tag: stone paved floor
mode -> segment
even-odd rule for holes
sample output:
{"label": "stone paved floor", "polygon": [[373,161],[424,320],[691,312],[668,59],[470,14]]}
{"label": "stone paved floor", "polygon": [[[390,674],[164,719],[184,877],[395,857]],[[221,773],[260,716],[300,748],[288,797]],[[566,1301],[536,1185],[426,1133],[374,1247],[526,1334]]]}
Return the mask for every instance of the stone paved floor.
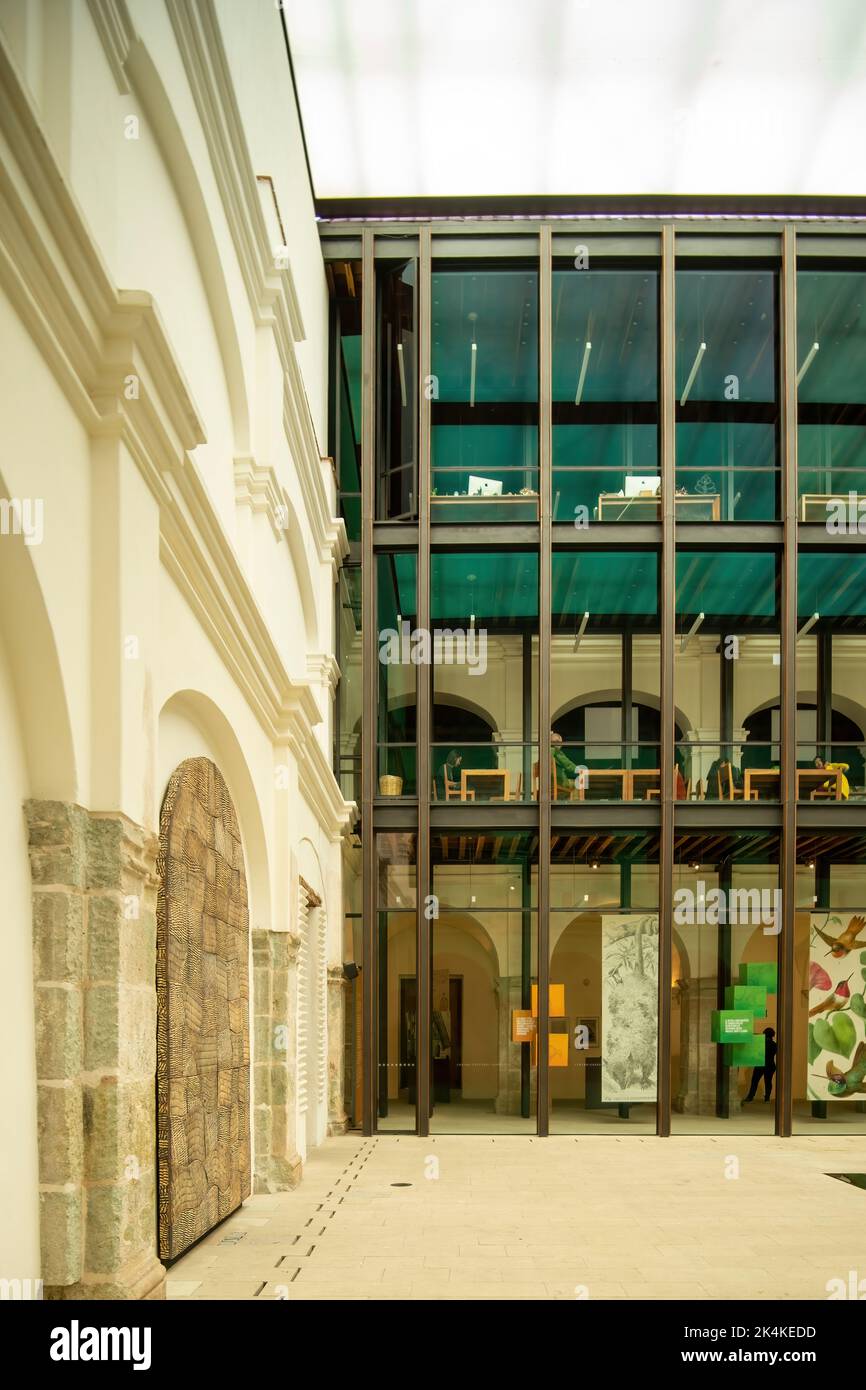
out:
{"label": "stone paved floor", "polygon": [[168,1270],[168,1297],[200,1299],[687,1299],[826,1299],[828,1279],[866,1278],[866,1192],[824,1176],[827,1172],[866,1171],[866,1139],[838,1137],[789,1139],[680,1137],[674,1139],[597,1137],[530,1139],[519,1137],[352,1137],[328,1140],[307,1162],[302,1185],[293,1193],[254,1197]]}

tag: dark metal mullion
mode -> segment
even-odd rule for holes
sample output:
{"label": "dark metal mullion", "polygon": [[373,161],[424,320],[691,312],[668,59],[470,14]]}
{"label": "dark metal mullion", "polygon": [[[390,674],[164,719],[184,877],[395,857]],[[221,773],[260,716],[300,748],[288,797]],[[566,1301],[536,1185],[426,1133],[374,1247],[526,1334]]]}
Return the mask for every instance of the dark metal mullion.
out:
{"label": "dark metal mullion", "polygon": [[539,231],[539,509],[540,529],[539,574],[539,676],[538,729],[539,743],[538,816],[539,832],[538,855],[538,1028],[537,1067],[538,1135],[548,1136],[550,1122],[549,1029],[550,940],[549,921],[550,895],[551,783],[550,758],[552,577],[551,533],[552,481],[552,241],[550,224],[542,224]]}
{"label": "dark metal mullion", "polygon": [[779,944],[778,1059],[776,1106],[776,1126],[778,1135],[788,1138],[792,1132],[793,1083],[794,943],[796,896],[796,713],[797,683],[796,660],[797,632],[797,455],[796,234],[794,226],[786,225],[783,232],[781,295],[782,389],[783,406],[781,436],[783,517],[781,687],[782,848],[781,861],[782,926]]}
{"label": "dark metal mullion", "polygon": [[817,635],[816,741],[820,756],[826,760],[832,756],[832,633],[828,630],[822,630]]}
{"label": "dark metal mullion", "polygon": [[662,549],[661,554],[661,700],[660,761],[661,774],[659,864],[659,1015],[657,1113],[657,1132],[662,1138],[671,1135],[671,1025],[672,917],[674,830],[673,771],[674,749],[674,657],[676,596],[675,587],[675,283],[675,236],[673,223],[662,227],[660,392],[661,408]]}
{"label": "dark metal mullion", "polygon": [[361,528],[362,570],[362,781],[361,800],[363,939],[362,1016],[363,1079],[362,1106],[363,1134],[374,1133],[377,1104],[378,1039],[377,1034],[377,980],[378,958],[376,849],[373,816],[377,750],[376,746],[378,677],[376,630],[376,597],[373,540],[375,493],[375,284],[373,232],[368,227],[362,233],[362,417],[361,442],[362,523]]}
{"label": "dark metal mullion", "polygon": [[[432,936],[437,918],[428,919],[425,909],[427,899],[432,890],[430,868],[430,831],[432,700],[432,667],[420,666],[417,691],[416,754],[418,815],[416,848],[417,882],[416,970],[418,983],[417,996],[417,1088],[416,1133],[422,1138],[429,1133],[431,1087],[430,1082],[431,1059],[430,1050],[432,968]],[[417,625],[423,631],[430,631],[430,580],[431,404],[424,386],[431,371],[431,230],[427,227],[420,230],[418,281],[418,382],[416,393],[418,404],[418,478],[417,482],[418,544],[416,587],[417,593]]]}

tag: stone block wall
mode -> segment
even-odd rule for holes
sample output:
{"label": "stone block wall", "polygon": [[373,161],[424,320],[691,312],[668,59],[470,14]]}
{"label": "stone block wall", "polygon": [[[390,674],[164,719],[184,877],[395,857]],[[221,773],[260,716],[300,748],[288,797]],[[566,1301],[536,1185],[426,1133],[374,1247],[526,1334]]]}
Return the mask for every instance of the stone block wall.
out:
{"label": "stone block wall", "polygon": [[156,1019],[155,963],[156,839],[122,815],[94,814],[72,803],[30,800],[26,805],[32,875],[38,1103],[38,1130],[42,1272],[46,1298],[158,1298],[164,1296],[164,1270],[156,1255],[155,1095]]}

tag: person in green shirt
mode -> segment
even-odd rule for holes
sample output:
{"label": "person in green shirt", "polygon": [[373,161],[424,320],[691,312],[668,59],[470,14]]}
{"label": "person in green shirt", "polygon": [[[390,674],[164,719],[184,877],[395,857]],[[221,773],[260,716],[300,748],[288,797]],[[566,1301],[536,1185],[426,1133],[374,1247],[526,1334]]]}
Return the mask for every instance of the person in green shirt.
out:
{"label": "person in green shirt", "polygon": [[577,786],[577,781],[581,770],[579,766],[573,763],[563,750],[563,743],[562,736],[551,729],[550,738],[551,754],[554,765],[557,788],[566,789]]}

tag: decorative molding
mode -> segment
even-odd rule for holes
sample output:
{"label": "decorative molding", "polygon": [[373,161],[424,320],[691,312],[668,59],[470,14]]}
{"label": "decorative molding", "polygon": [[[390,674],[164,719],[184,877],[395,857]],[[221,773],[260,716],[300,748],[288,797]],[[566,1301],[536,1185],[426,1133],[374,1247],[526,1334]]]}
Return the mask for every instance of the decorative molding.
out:
{"label": "decorative molding", "polygon": [[208,149],[242,277],[256,326],[272,328],[285,383],[284,421],[315,544],[323,560],[330,557],[341,547],[340,535],[346,528],[334,518],[333,487],[322,470],[321,455],[294,346],[303,329],[292,277],[277,269],[263,209],[259,183],[253,168],[213,0],[165,0],[167,8]]}
{"label": "decorative molding", "polygon": [[260,464],[250,455],[234,459],[235,498],[237,505],[247,507],[255,514],[264,513],[267,517],[275,538],[279,542],[284,539],[289,513],[286,496],[279,484],[273,466]]}
{"label": "decorative molding", "polygon": [[131,45],[135,38],[135,30],[126,5],[122,0],[87,0],[88,8],[104,50],[120,95],[128,95],[132,89],[124,69]]}
{"label": "decorative molding", "polygon": [[334,656],[329,653],[307,653],[307,676],[312,683],[328,687],[329,693],[333,694],[339,683],[341,676],[340,668]]}
{"label": "decorative molding", "polygon": [[[42,134],[36,112],[0,32],[0,122],[5,144],[0,196],[0,282],[81,424],[91,437],[112,436],[125,445],[160,509],[160,558],[271,741],[288,744],[303,765],[309,801],[327,833],[338,838],[352,815],[312,728],[322,720],[310,684],[289,675],[191,452],[206,440],[205,428],[151,295],[140,291],[117,291],[81,211]],[[126,14],[125,6],[104,2],[102,10]],[[135,378],[134,394],[130,397],[125,388]]]}

